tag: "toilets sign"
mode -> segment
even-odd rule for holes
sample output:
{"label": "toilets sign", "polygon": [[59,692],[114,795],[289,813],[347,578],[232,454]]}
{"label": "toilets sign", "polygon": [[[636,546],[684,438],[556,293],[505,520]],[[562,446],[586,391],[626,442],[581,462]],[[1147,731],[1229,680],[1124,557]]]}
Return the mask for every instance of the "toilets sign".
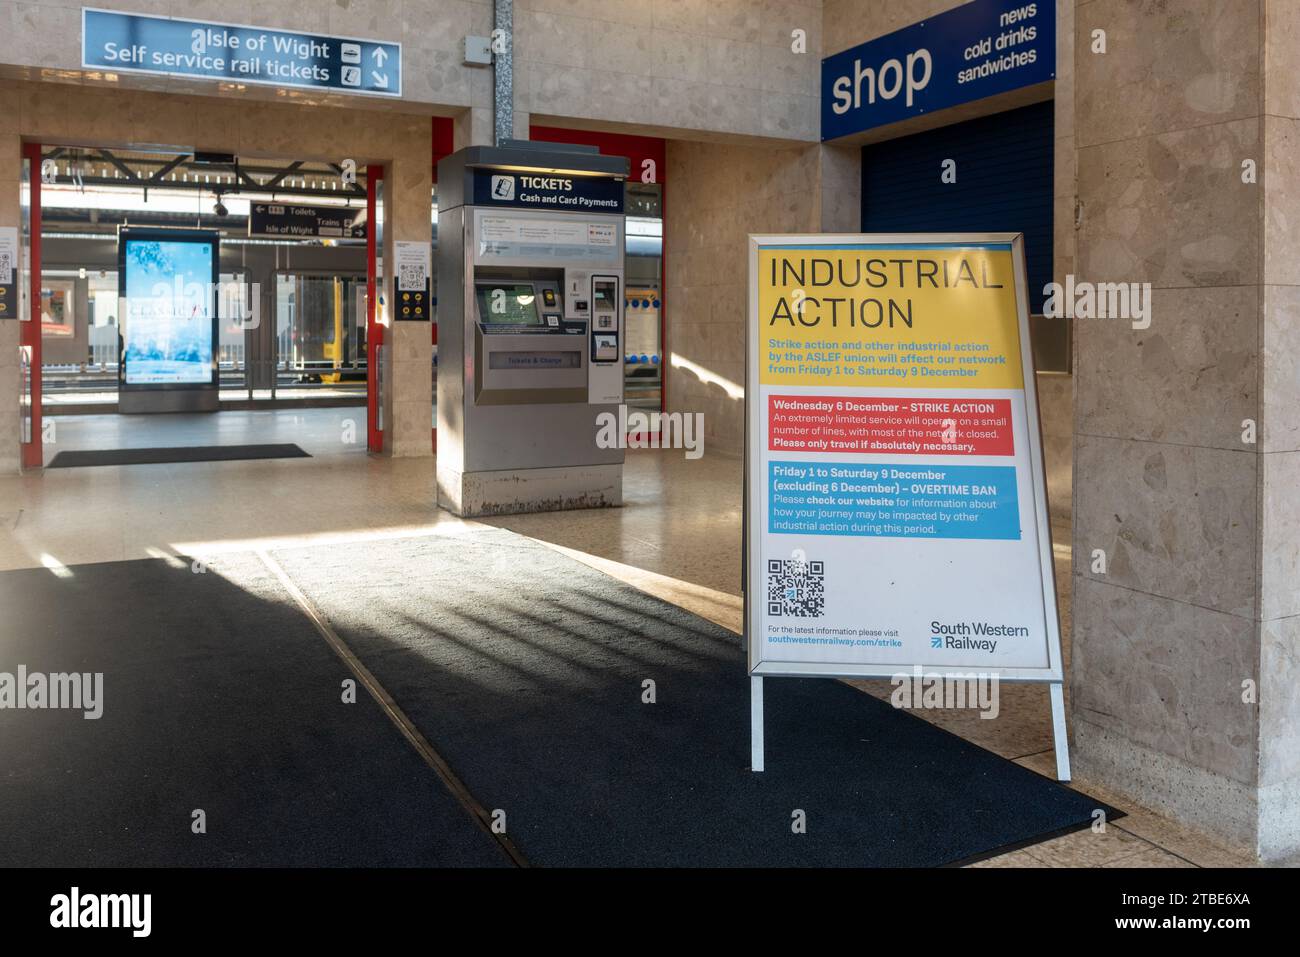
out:
{"label": "toilets sign", "polygon": [[213,23],[82,8],[82,67],[111,71],[194,78],[382,96],[401,97],[402,85],[402,59],[400,43]]}
{"label": "toilets sign", "polygon": [[824,59],[822,63],[821,138],[827,141],[939,110],[1052,80],[1055,76],[1055,5],[1053,0],[973,0],[951,10]]}

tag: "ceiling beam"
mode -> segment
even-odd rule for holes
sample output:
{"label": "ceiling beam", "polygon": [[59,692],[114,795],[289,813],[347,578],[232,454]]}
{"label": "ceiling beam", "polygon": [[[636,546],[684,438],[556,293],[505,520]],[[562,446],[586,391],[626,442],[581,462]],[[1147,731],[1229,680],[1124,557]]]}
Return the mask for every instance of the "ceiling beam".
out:
{"label": "ceiling beam", "polygon": [[[127,178],[130,183],[137,185],[144,185],[139,176],[121,160],[109,150],[102,148],[99,152],[100,157],[109,163],[117,169]],[[84,175],[81,181],[85,181]]]}
{"label": "ceiling beam", "polygon": [[161,167],[150,176],[149,182],[156,184],[161,182],[163,177],[185,161],[191,154],[179,154],[170,161]]}

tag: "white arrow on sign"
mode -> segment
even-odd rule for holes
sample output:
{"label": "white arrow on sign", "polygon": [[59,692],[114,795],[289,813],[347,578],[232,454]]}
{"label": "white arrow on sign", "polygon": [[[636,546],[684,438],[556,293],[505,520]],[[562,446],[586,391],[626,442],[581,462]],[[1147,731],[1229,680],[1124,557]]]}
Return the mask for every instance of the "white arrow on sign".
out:
{"label": "white arrow on sign", "polygon": [[381,73],[372,70],[372,78],[376,86],[380,89],[388,89],[388,77],[386,73]]}
{"label": "white arrow on sign", "polygon": [[378,67],[382,68],[386,59],[388,56],[387,52],[381,47],[376,47],[372,52],[372,57],[375,61]]}

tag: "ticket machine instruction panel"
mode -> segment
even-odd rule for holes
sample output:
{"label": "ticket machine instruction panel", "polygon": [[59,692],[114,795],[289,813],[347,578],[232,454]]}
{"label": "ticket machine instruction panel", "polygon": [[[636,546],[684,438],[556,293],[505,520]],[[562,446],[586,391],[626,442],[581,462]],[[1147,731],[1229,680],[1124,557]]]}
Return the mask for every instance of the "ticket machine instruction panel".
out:
{"label": "ticket machine instruction panel", "polygon": [[[622,401],[623,225],[621,216],[475,208],[466,220],[473,286],[474,331],[473,400],[480,405],[557,403],[616,404]],[[530,339],[553,336],[574,340],[543,349]]]}

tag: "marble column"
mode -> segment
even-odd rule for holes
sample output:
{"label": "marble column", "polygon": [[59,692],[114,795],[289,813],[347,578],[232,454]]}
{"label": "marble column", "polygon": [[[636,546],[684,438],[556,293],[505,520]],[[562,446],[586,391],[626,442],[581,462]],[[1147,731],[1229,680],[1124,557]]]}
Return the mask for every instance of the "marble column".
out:
{"label": "marble column", "polygon": [[383,448],[386,455],[400,457],[433,455],[433,414],[432,329],[430,321],[397,321],[395,242],[413,242],[432,246],[432,174],[429,141],[429,118],[414,115],[393,120],[399,127],[393,138],[393,160],[387,165],[383,187],[384,211],[384,290],[388,318],[382,362],[384,381],[383,400]]}
{"label": "marble column", "polygon": [[1300,266],[1292,254],[1300,224],[1300,85],[1292,69],[1300,56],[1300,5],[1272,0],[1092,0],[1076,6],[1074,100],[1079,219],[1074,273],[1080,282],[1150,284],[1150,327],[1119,318],[1076,320],[1072,711],[1076,775],[1097,782],[1273,861],[1300,853],[1300,587]]}
{"label": "marble column", "polygon": [[[20,429],[21,367],[19,358],[20,340],[19,301],[8,303],[5,315],[0,318],[0,474],[16,472],[21,468]],[[0,89],[0,227],[17,228],[21,243],[21,141],[18,131],[17,93],[9,89]],[[15,264],[16,282],[21,283],[25,277]]]}

